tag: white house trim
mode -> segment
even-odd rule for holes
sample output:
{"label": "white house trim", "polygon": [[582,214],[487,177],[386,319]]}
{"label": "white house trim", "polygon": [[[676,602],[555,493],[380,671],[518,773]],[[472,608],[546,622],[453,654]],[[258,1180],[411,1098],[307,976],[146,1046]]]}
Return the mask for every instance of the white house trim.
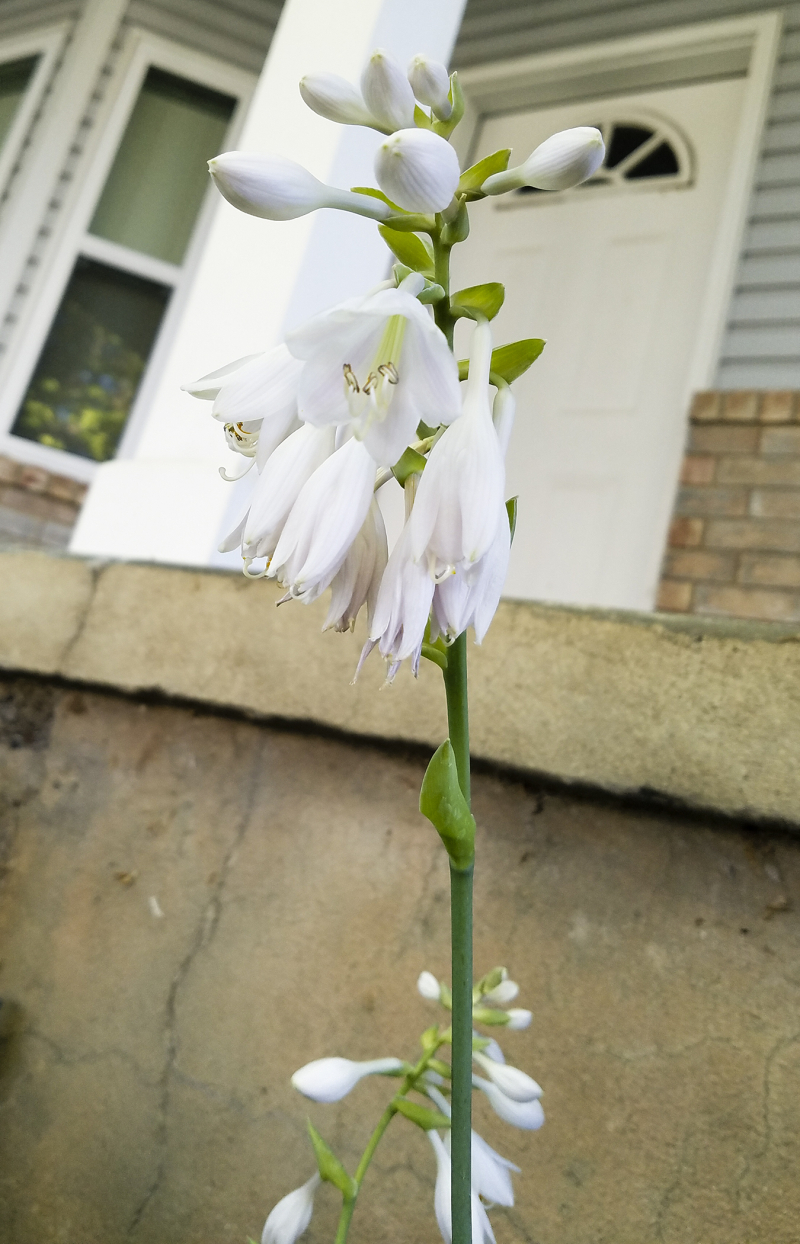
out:
{"label": "white house trim", "polygon": [[70,29],[70,23],[62,22],[38,30],[0,40],[0,65],[38,55],[39,60],[0,152],[0,190],[4,207],[10,188],[10,182],[20,155],[23,143],[39,107],[59,56],[62,51]]}

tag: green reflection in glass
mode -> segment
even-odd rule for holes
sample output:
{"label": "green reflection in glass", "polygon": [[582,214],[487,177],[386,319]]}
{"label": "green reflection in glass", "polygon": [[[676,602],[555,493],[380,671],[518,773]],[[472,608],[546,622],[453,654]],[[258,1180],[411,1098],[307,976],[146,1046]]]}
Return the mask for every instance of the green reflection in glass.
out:
{"label": "green reflection in glass", "polygon": [[113,458],[132,405],[140,380],[171,293],[170,288],[84,258],[79,257],[12,430],[12,434],[100,462]]}
{"label": "green reflection in glass", "polygon": [[4,142],[16,116],[17,110],[28,86],[39,57],[32,56],[0,65],[0,148]]}
{"label": "green reflection in glass", "polygon": [[171,263],[181,263],[209,182],[207,161],[220,151],[235,104],[235,99],[151,67],[142,87],[90,226],[90,233]]}

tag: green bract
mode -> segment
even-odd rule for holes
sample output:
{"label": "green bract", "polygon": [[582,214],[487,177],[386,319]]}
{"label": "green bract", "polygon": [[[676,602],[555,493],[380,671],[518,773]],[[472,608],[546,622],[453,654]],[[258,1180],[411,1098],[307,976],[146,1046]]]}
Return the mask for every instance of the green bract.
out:
{"label": "green bract", "polygon": [[387,245],[400,262],[413,271],[420,272],[424,275],[432,278],[434,274],[434,260],[432,252],[422,239],[414,233],[401,232],[396,229],[385,226],[380,226],[379,231]]}
{"label": "green bract", "polygon": [[351,1199],[357,1194],[358,1186],[355,1180],[349,1175],[340,1161],[333,1153],[309,1120],[307,1124],[308,1130],[314,1149],[320,1176],[323,1180],[331,1183],[338,1188],[346,1199]]}
{"label": "green bract", "polygon": [[503,304],[505,296],[505,288],[503,284],[498,282],[490,282],[462,289],[451,296],[451,307],[452,311],[464,310],[468,312],[478,312],[490,321],[496,316]]}
{"label": "green bract", "polygon": [[440,1112],[404,1098],[396,1098],[392,1104],[399,1113],[424,1130],[450,1127],[450,1120],[447,1116]]}
{"label": "green bract", "polygon": [[459,182],[458,193],[466,193],[468,200],[481,197],[480,189],[484,181],[490,176],[499,172],[503,172],[507,169],[512,149],[501,149],[484,158],[463,172]]}
{"label": "green bract", "polygon": [[475,822],[459,784],[455,756],[450,740],[446,739],[435,752],[425,773],[420,794],[420,810],[432,823],[438,832],[455,867],[462,870],[469,867],[474,857]]}
{"label": "green bract", "polygon": [[421,473],[425,466],[426,460],[424,456],[409,446],[392,468],[392,472],[400,485],[404,485],[409,476]]}
{"label": "green bract", "polygon": [[514,496],[506,501],[506,507],[510,530],[510,537],[512,544],[514,539],[518,510],[518,497]]}
{"label": "green bract", "polygon": [[[493,350],[491,357],[491,372],[509,384],[523,374],[541,354],[546,343],[543,339],[534,338],[517,341]],[[468,373],[468,360],[459,360],[459,380],[466,380]]]}

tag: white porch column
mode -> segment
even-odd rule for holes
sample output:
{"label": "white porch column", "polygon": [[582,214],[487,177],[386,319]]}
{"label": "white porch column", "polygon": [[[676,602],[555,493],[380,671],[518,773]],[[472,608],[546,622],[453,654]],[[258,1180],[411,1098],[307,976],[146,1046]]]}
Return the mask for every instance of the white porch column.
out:
{"label": "white porch column", "polygon": [[[72,541],[73,553],[198,565],[215,561],[215,550],[228,515],[233,526],[243,510],[248,483],[229,485],[220,479],[217,467],[230,456],[223,446],[221,428],[210,419],[207,405],[180,392],[180,385],[235,358],[264,349],[279,340],[286,328],[382,279],[389,257],[372,221],[328,209],[291,222],[267,222],[236,211],[220,197],[177,331],[132,456],[101,465],[93,482]],[[418,50],[448,63],[466,0],[287,0],[237,147],[283,154],[307,166],[319,179],[346,187],[373,183],[372,154],[381,136],[362,127],[340,127],[315,115],[302,103],[297,84],[303,74],[327,68],[356,83],[370,50],[382,45],[405,65]]]}

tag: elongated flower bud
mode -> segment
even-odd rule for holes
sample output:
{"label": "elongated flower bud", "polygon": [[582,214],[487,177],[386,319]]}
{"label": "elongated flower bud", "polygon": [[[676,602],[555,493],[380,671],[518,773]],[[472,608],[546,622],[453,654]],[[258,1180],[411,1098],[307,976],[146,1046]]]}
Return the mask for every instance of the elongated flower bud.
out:
{"label": "elongated flower bud", "polygon": [[537,1099],[525,1102],[518,1102],[507,1096],[494,1084],[473,1074],[473,1086],[483,1092],[496,1114],[506,1122],[522,1130],[537,1130],[543,1125],[545,1118],[541,1102]]}
{"label": "elongated flower bud", "polygon": [[359,1062],[337,1057],[314,1060],[298,1070],[292,1077],[291,1083],[297,1090],[310,1099],[327,1103],[338,1101],[345,1097],[361,1079],[368,1075],[391,1073],[402,1069],[403,1065],[400,1059],[390,1058]]}
{"label": "elongated flower bud", "polygon": [[576,127],[555,134],[540,144],[522,165],[493,175],[486,180],[481,187],[484,193],[494,195],[525,186],[551,191],[561,191],[577,185],[591,177],[601,165],[605,154],[603,139],[599,130],[593,127]]}
{"label": "elongated flower bud", "polygon": [[307,1182],[290,1193],[277,1203],[266,1220],[261,1239],[261,1244],[294,1244],[308,1227],[312,1216],[314,1204],[314,1196],[321,1182],[320,1176],[316,1171]]}
{"label": "elongated flower bud", "polygon": [[409,211],[427,213],[443,211],[451,202],[460,178],[458,159],[454,149],[445,139],[429,130],[419,129],[401,129],[387,138],[378,149],[375,159],[375,174],[380,187],[391,201]]}
{"label": "elongated flower bud", "polygon": [[[511,1207],[514,1203],[514,1198],[510,1175],[511,1170],[520,1173],[520,1168],[494,1151],[481,1136],[473,1130],[471,1136],[472,1192],[492,1203]],[[427,1094],[445,1116],[451,1118],[451,1105],[435,1086],[427,1086]],[[447,1131],[444,1141],[445,1151],[450,1154],[451,1131]]]}
{"label": "elongated flower bud", "polygon": [[510,1008],[508,1012],[509,1019],[507,1027],[511,1030],[522,1030],[526,1029],[530,1026],[532,1019],[532,1011],[520,1008]]}
{"label": "elongated flower bud", "polygon": [[364,102],[372,115],[389,132],[414,126],[414,94],[406,76],[398,63],[384,50],[376,49],[372,54],[362,74],[361,85]]}
{"label": "elongated flower bud", "polygon": [[502,981],[494,988],[483,995],[483,1002],[490,1007],[504,1007],[514,1000],[519,995],[519,984],[509,979]]}
{"label": "elongated flower bud", "polygon": [[241,211],[262,218],[279,221],[294,219],[324,207],[333,207],[380,220],[385,219],[391,211],[381,200],[328,186],[320,182],[302,166],[283,157],[244,152],[228,152],[209,160],[209,170],[217,187],[228,202]]}
{"label": "elongated flower bud", "polygon": [[527,1102],[538,1099],[542,1094],[542,1089],[532,1078],[518,1068],[505,1064],[499,1064],[478,1051],[473,1056],[473,1060],[481,1067],[495,1085],[506,1096],[517,1102]]}
{"label": "elongated flower bud", "polygon": [[304,76],[299,85],[301,95],[305,103],[315,112],[325,118],[338,123],[381,128],[379,124],[369,111],[359,91],[343,78],[333,73],[323,72]]}
{"label": "elongated flower bud", "polygon": [[433,1001],[438,1002],[440,998],[440,984],[433,974],[427,971],[423,971],[420,975],[417,982],[417,987],[418,991],[423,998]]}
{"label": "elongated flower bud", "polygon": [[430,106],[436,116],[446,121],[452,113],[452,105],[449,98],[449,76],[446,68],[443,64],[429,59],[423,54],[418,54],[411,62],[408,68],[408,79],[416,98],[420,103]]}

